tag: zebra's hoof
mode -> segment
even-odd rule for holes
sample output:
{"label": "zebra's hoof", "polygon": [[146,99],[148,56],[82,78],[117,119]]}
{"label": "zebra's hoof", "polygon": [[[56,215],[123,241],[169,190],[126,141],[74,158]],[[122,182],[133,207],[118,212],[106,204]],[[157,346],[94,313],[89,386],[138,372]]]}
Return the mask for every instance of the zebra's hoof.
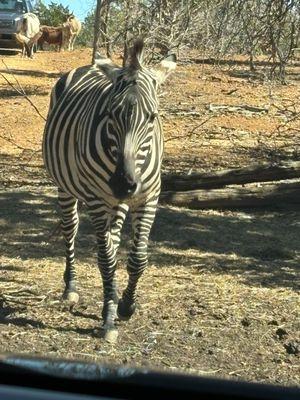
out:
{"label": "zebra's hoof", "polygon": [[136,309],[136,305],[135,303],[129,304],[125,302],[123,301],[125,300],[120,299],[118,304],[117,313],[119,319],[123,321],[128,321],[134,313]]}
{"label": "zebra's hoof", "polygon": [[79,300],[79,296],[77,292],[71,291],[66,291],[63,296],[63,299],[67,301],[70,305],[71,307],[77,304]]}
{"label": "zebra's hoof", "polygon": [[116,329],[109,329],[105,331],[103,336],[106,342],[113,344],[117,342],[118,336],[118,330]]}

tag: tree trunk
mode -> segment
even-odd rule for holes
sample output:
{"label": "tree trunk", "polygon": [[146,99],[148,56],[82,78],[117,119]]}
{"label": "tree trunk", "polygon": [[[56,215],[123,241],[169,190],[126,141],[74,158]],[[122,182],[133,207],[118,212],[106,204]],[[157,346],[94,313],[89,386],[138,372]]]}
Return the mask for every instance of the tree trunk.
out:
{"label": "tree trunk", "polygon": [[241,187],[243,186],[227,187],[222,189],[202,190],[179,192],[163,192],[160,197],[161,204],[169,204],[174,206],[191,208],[192,209],[233,209],[242,208],[265,207],[277,207],[293,206],[299,208],[300,204],[300,182],[295,183],[281,184],[265,184],[260,187]]}
{"label": "tree trunk", "polygon": [[109,59],[111,56],[111,44],[110,39],[108,35],[108,27],[110,15],[110,1],[107,1],[105,13],[104,26],[105,39],[106,47],[106,54]]}
{"label": "tree trunk", "polygon": [[97,0],[97,4],[95,14],[94,34],[93,49],[92,64],[94,64],[96,56],[97,51],[99,47],[100,32],[101,24],[101,16],[102,0]]}
{"label": "tree trunk", "polygon": [[250,70],[251,72],[255,72],[254,59],[254,54],[253,54],[254,52],[252,46],[249,52],[249,64]]}
{"label": "tree trunk", "polygon": [[123,40],[123,47],[124,45],[123,52],[123,67],[125,67],[128,56],[129,50],[128,36],[129,32],[130,13],[131,5],[131,0],[126,0],[125,7],[125,24]]}
{"label": "tree trunk", "polygon": [[224,170],[213,173],[202,173],[185,176],[179,175],[167,175],[162,177],[162,191],[181,191],[203,189],[220,188],[227,185],[253,183],[254,182],[268,182],[296,178],[300,178],[300,164],[299,160],[294,162],[283,162],[277,165],[266,163],[238,169],[228,170]]}

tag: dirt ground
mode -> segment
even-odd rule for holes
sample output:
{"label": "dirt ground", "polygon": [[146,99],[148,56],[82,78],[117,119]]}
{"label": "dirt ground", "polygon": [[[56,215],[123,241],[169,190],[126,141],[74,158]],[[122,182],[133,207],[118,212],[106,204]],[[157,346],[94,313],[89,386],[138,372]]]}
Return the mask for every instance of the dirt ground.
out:
{"label": "dirt ground", "polygon": [[[300,227],[300,211],[296,209],[225,211],[198,211],[160,206],[150,240],[150,264],[139,284],[139,307],[134,317],[128,323],[119,323],[119,342],[113,346],[100,339],[98,329],[101,323],[102,290],[99,272],[96,266],[96,246],[92,228],[83,210],[77,242],[77,260],[81,299],[79,305],[72,312],[61,302],[64,245],[58,236],[49,237],[57,221],[55,190],[43,169],[40,150],[44,121],[24,97],[15,90],[5,79],[29,97],[42,115],[46,117],[51,87],[62,73],[78,66],[88,64],[91,57],[91,50],[77,50],[72,53],[43,52],[37,54],[35,60],[22,60],[17,54],[0,54],[0,184],[2,188],[0,195],[0,351],[83,359],[107,363],[143,366],[213,376],[290,385],[300,385],[300,307],[299,303]],[[288,85],[280,85],[246,75],[247,66],[242,58],[233,63],[205,64],[199,55],[193,55],[194,60],[183,56],[176,71],[161,91],[161,110],[166,142],[163,172],[207,171],[248,165],[255,162],[299,159],[300,143],[299,121],[300,65],[295,62],[288,69]],[[126,224],[117,275],[121,293],[126,281],[126,253],[130,245],[130,227]],[[261,62],[260,73],[266,71]]]}

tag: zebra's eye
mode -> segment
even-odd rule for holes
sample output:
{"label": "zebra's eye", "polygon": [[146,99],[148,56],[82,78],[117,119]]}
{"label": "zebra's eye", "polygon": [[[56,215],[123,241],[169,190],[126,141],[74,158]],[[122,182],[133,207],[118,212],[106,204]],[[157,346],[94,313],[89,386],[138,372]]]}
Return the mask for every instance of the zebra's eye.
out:
{"label": "zebra's eye", "polygon": [[111,111],[110,110],[106,112],[106,116],[110,119],[113,119],[113,115]]}
{"label": "zebra's eye", "polygon": [[149,116],[149,122],[151,122],[152,123],[155,119],[157,117],[157,113],[151,113]]}
{"label": "zebra's eye", "polygon": [[111,146],[110,150],[111,156],[115,159],[117,158],[118,152],[117,147],[115,146]]}

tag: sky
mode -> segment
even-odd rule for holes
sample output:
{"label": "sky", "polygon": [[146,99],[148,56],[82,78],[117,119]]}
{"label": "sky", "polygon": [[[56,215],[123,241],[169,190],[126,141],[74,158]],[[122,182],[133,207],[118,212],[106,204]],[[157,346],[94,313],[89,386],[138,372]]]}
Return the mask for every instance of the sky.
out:
{"label": "sky", "polygon": [[64,6],[68,6],[70,11],[74,13],[76,17],[77,17],[82,21],[83,21],[88,12],[92,10],[96,4],[96,0],[43,0],[44,4],[47,5],[51,3],[51,1],[56,3],[60,3]]}

